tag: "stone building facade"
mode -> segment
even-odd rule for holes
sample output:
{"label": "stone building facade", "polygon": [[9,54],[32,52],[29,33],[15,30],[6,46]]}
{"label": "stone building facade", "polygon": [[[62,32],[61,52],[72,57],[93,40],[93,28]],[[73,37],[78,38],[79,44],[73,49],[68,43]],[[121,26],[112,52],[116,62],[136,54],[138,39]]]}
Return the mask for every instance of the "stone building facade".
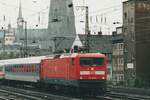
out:
{"label": "stone building facade", "polygon": [[112,77],[113,84],[118,85],[116,84],[121,85],[123,85],[124,81],[124,42],[122,30],[122,27],[117,27],[115,32],[113,32],[112,40],[113,46],[112,53],[113,51],[112,56],[112,67],[113,79]]}
{"label": "stone building facade", "polygon": [[150,65],[149,59],[150,55],[150,33],[150,1],[148,0],[128,0],[130,1],[123,2],[123,31],[125,39],[125,50],[124,55],[126,55],[125,60],[125,75],[127,85],[131,86],[140,85],[146,86],[150,86],[150,81],[149,77],[150,77],[149,71],[150,69],[149,65]]}

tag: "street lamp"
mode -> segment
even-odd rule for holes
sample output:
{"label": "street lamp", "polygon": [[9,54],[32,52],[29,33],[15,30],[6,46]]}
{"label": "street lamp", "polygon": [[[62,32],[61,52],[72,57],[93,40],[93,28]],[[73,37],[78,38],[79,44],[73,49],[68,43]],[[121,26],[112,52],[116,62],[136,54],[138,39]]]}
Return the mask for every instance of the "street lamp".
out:
{"label": "street lamp", "polygon": [[24,24],[25,31],[25,35],[24,39],[25,37],[24,42],[25,45],[24,50],[25,48],[24,53],[24,57],[27,57],[28,56],[28,52],[27,43],[28,42],[27,39],[27,21],[23,20],[20,21]]}
{"label": "street lamp", "polygon": [[5,58],[5,37],[6,29],[5,31],[4,27],[0,28],[2,29],[4,35],[3,38],[3,43],[2,41],[3,45],[3,58]]}

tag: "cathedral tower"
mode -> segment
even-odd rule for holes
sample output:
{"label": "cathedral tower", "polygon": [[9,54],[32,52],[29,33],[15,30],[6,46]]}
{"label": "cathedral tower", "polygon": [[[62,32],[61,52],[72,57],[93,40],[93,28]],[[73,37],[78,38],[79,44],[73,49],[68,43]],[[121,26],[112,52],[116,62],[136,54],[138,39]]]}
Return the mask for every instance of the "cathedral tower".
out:
{"label": "cathedral tower", "polygon": [[19,11],[17,21],[17,28],[23,29],[23,22],[22,21],[24,20],[22,16],[22,9],[21,0],[20,0],[19,5]]}
{"label": "cathedral tower", "polygon": [[22,37],[23,36],[25,35],[22,33],[24,33],[23,29],[24,25],[23,24],[23,20],[24,20],[22,16],[22,9],[21,0],[20,0],[19,5],[19,9],[17,21],[17,28],[16,37],[17,41],[20,41]]}
{"label": "cathedral tower", "polygon": [[75,22],[74,9],[72,0],[51,0],[50,4],[49,17],[48,30],[48,34],[50,38],[53,42],[53,45],[55,49],[55,51],[60,50],[67,48],[67,49],[71,48],[71,44],[72,45],[76,35]]}

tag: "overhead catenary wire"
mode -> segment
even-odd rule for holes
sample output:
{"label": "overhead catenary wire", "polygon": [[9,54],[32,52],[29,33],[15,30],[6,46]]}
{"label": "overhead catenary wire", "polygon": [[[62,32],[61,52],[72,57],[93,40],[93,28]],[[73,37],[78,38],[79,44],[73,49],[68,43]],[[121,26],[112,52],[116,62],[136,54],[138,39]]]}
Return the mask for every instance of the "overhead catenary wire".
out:
{"label": "overhead catenary wire", "polygon": [[120,3],[119,5],[116,5],[109,7],[101,9],[94,11],[88,13],[93,14],[105,11],[112,9],[122,8],[120,7],[122,7]]}
{"label": "overhead catenary wire", "polygon": [[[19,8],[19,6],[14,5],[10,4],[0,1],[0,5],[1,4],[4,6],[12,8],[12,7],[15,8]],[[28,11],[30,12],[34,12],[36,11],[28,8],[23,7],[23,9]]]}
{"label": "overhead catenary wire", "polygon": [[[97,17],[97,22],[98,20],[98,16],[104,15],[103,16],[105,15],[105,18],[102,19],[105,21],[105,24],[107,20],[106,15],[112,13],[117,12],[115,11],[119,11],[122,9],[115,9],[121,6],[117,5],[116,5],[111,7],[110,7],[102,9],[101,9],[94,11],[93,11],[88,14],[92,17],[96,17],[95,16]],[[33,15],[33,17],[38,15],[38,19],[39,17],[41,21],[41,19],[39,13],[41,13],[45,12],[46,13],[45,11],[49,9],[49,6],[47,6],[47,7],[39,11],[36,11],[32,10],[32,12],[36,12],[26,17],[26,19],[30,19]],[[0,3],[2,3],[7,6],[10,4],[5,3],[0,1]],[[11,7],[19,8],[18,7],[18,6],[11,5]],[[83,15],[77,15],[79,16],[75,16],[77,17],[81,17]],[[64,14],[65,15],[59,15],[62,16],[68,16]],[[27,10],[28,8],[27,9],[23,7],[23,9]],[[75,17],[74,14],[73,17]],[[71,17],[70,15],[69,17]],[[30,10],[31,12],[31,9]],[[97,15],[94,15],[95,14]]]}
{"label": "overhead catenary wire", "polygon": [[[27,8],[23,7],[22,9],[27,10],[31,12],[35,12],[36,13],[29,15],[32,16],[30,15],[35,15],[44,11],[45,10],[49,9],[49,6],[47,6],[47,7],[39,11],[37,11]],[[102,9],[101,9],[94,11],[88,13],[90,14],[95,13],[99,13],[103,11],[105,11],[111,9],[115,7],[119,7],[119,5],[116,5],[114,6]],[[19,6],[11,5],[13,4],[8,4],[4,2],[0,1],[1,4],[4,5],[8,7],[12,7],[19,8]],[[106,14],[108,12],[102,12]],[[108,13],[110,13],[109,11]]]}

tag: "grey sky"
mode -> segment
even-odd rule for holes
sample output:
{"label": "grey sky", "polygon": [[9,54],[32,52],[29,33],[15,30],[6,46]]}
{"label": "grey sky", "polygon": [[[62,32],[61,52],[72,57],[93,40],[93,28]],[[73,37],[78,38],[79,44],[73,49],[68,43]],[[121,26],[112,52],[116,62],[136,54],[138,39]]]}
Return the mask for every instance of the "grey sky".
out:
{"label": "grey sky", "polygon": [[[107,18],[107,24],[106,22],[103,26],[107,28],[110,28],[110,30],[113,30],[112,23],[115,21],[122,21],[122,1],[124,0],[86,0],[86,3],[89,7],[90,17],[94,18],[93,19],[97,16],[103,16]],[[38,24],[39,24],[39,27],[45,27],[47,26],[48,18],[48,14],[50,2],[50,0],[22,0],[23,16],[28,23],[28,27],[31,28],[35,28],[35,25]],[[18,16],[18,12],[19,0],[0,0],[0,26],[4,26],[3,16],[5,15],[6,16],[6,20],[5,24],[6,26],[9,22],[10,23],[14,26],[12,27],[16,27],[16,19]],[[82,0],[73,0],[75,6],[80,5],[83,3]],[[39,20],[39,15],[40,17],[40,23]],[[35,1],[37,2],[34,2]]]}

